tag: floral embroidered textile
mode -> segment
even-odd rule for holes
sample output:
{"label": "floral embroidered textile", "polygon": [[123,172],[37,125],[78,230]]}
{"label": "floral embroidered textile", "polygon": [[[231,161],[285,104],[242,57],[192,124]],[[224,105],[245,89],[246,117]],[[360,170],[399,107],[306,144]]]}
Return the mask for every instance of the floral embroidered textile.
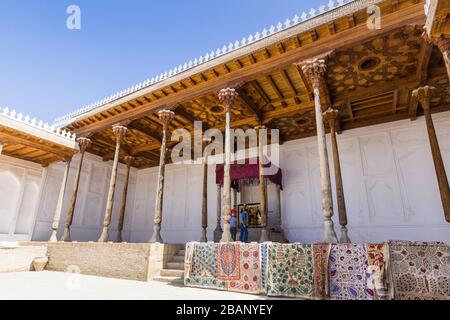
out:
{"label": "floral embroidered textile", "polygon": [[404,242],[390,242],[390,253],[392,274],[394,286],[395,299],[404,300],[450,300],[450,288],[449,284],[450,274],[450,246],[444,244],[434,243],[412,243],[408,244]]}
{"label": "floral embroidered textile", "polygon": [[263,292],[262,287],[262,276],[261,267],[260,252],[260,248],[258,243],[253,243],[247,244],[241,243],[239,247],[240,257],[240,270],[239,279],[233,279],[228,281],[228,290],[232,291],[248,293],[259,294]]}
{"label": "floral embroidered textile", "polygon": [[314,285],[313,262],[313,250],[311,245],[295,244],[284,244],[274,243],[269,245],[268,271],[267,290],[269,296],[281,296],[301,298],[314,298]]}
{"label": "floral embroidered textile", "polygon": [[344,244],[336,244],[331,247],[329,268],[330,282],[330,298],[334,300],[362,300],[371,299],[367,289],[366,274],[368,264],[364,245]]}
{"label": "floral embroidered textile", "polygon": [[218,279],[216,276],[218,263],[217,262],[217,244],[210,242],[206,243],[191,243],[186,246],[186,259],[189,260],[185,262],[185,279],[184,281],[186,286],[205,288],[226,290],[226,282]]}
{"label": "floral embroidered textile", "polygon": [[241,261],[240,252],[240,242],[234,243],[222,243],[218,244],[218,258],[217,256],[218,264],[218,268],[217,275],[218,279],[225,280],[240,280],[240,259]]}

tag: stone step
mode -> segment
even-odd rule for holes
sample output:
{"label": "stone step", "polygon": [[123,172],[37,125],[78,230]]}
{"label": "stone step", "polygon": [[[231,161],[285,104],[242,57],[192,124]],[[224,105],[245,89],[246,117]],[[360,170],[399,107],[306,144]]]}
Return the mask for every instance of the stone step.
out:
{"label": "stone step", "polygon": [[169,262],[167,263],[167,267],[168,269],[177,270],[184,270],[184,262]]}
{"label": "stone step", "polygon": [[181,255],[175,255],[171,260],[171,262],[184,262],[185,260],[185,256],[183,255],[179,256]]}
{"label": "stone step", "polygon": [[162,269],[160,272],[160,276],[169,277],[178,277],[182,279],[184,279],[184,270],[180,270],[166,269]]}
{"label": "stone step", "polygon": [[178,284],[182,285],[184,284],[184,280],[182,278],[178,277],[160,276],[158,276],[153,279],[155,281],[167,283],[174,284]]}

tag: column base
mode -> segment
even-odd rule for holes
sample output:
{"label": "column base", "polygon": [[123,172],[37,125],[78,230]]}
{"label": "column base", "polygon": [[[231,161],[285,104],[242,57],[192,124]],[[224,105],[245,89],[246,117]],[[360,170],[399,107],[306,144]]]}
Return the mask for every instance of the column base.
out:
{"label": "column base", "polygon": [[346,226],[341,226],[341,234],[339,242],[342,243],[351,243],[351,241],[348,235],[348,230]]}
{"label": "column base", "polygon": [[267,229],[266,228],[262,228],[264,229],[261,229],[261,233],[259,242],[262,243],[270,241]]}
{"label": "column base", "polygon": [[109,229],[108,227],[104,227],[101,235],[98,241],[99,242],[108,242],[109,236]]}
{"label": "column base", "polygon": [[116,241],[117,243],[121,243],[123,242],[122,235],[122,231],[119,230],[117,233]]}
{"label": "column base", "polygon": [[207,237],[207,229],[205,228],[202,229],[202,234],[200,240],[200,242],[208,242]]}
{"label": "column base", "polygon": [[221,240],[223,232],[222,228],[216,228],[214,231],[214,242],[218,243]]}
{"label": "column base", "polygon": [[57,235],[57,230],[52,230],[52,233],[48,242],[52,242],[53,243],[58,242]]}
{"label": "column base", "polygon": [[327,243],[338,243],[338,241],[336,233],[334,229],[334,225],[332,220],[331,219],[329,220],[325,220],[324,223],[324,242]]}
{"label": "column base", "polygon": [[220,242],[232,242],[233,240],[231,235],[231,231],[230,224],[226,223],[225,223],[223,227],[223,233]]}
{"label": "column base", "polygon": [[152,243],[164,243],[160,233],[161,227],[162,226],[155,224],[153,234],[149,242]]}
{"label": "column base", "polygon": [[70,232],[70,227],[66,227],[64,230],[63,236],[61,237],[60,241],[63,242],[72,242]]}

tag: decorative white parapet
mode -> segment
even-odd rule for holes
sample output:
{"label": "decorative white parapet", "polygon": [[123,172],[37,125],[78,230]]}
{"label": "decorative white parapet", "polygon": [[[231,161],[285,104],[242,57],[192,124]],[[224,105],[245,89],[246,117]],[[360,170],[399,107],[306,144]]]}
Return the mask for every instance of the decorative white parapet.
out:
{"label": "decorative white parapet", "polygon": [[[271,26],[248,36],[243,37],[240,41],[231,42],[221,48],[213,50],[198,58],[193,59],[170,70],[153,77],[127,89],[114,94],[100,101],[90,104],[59,118],[55,119],[55,125],[60,126],[66,125],[73,119],[78,116],[138,91],[163,81],[188,70],[216,59],[224,55],[235,51],[268,37],[304,23],[312,19],[340,8],[350,3],[358,1],[358,0],[330,0],[327,5],[320,5],[317,9],[313,8],[308,12],[303,12],[300,16],[296,15],[291,19],[287,19],[283,22]],[[370,5],[371,0],[360,0],[362,2],[366,2]]]}
{"label": "decorative white parapet", "polygon": [[6,107],[1,109],[0,110],[0,126],[4,126],[44,139],[72,148],[76,149],[76,135],[69,131],[48,124],[26,115],[17,112]]}

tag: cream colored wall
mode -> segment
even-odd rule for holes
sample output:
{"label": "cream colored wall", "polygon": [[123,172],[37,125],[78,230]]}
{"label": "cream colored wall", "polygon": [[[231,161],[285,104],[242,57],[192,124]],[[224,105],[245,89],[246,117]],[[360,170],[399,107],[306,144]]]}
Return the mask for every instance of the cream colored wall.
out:
{"label": "cream colored wall", "polygon": [[41,166],[25,161],[15,159],[2,155],[0,158],[0,241],[5,240],[10,240],[21,241],[30,239],[33,231],[34,223],[40,199],[42,187],[42,182],[45,177],[45,171]]}
{"label": "cream colored wall", "polygon": [[[99,237],[101,233],[104,213],[106,206],[106,200],[111,174],[112,161],[104,162],[99,157],[87,154],[84,160],[78,195],[71,232],[72,240],[77,241],[96,241]],[[47,241],[50,236],[50,230],[56,206],[64,171],[64,163],[56,163],[45,170],[47,171],[43,185],[44,193],[39,208],[39,214],[37,217],[33,240],[40,241]],[[125,166],[120,165],[118,174],[111,226],[110,240],[115,240],[118,222],[120,204],[125,176]],[[70,175],[65,196],[63,209],[58,236],[61,236],[69,203],[73,188],[74,179],[78,164],[79,156],[76,155],[71,164]],[[134,191],[136,176],[136,170],[133,169],[130,176],[129,191],[129,201],[127,205],[127,212],[131,212],[133,207]],[[131,215],[127,215],[124,230],[124,240],[128,240],[130,231],[128,227]]]}
{"label": "cream colored wall", "polygon": [[[408,120],[347,131],[338,136],[349,224],[350,237],[356,242],[368,242],[395,239],[450,241],[450,224],[445,222],[424,120],[420,118],[413,122]],[[44,169],[31,163],[0,156],[0,227],[5,232],[0,239],[29,239],[34,226],[33,240],[48,240],[51,225],[63,174],[64,164],[56,164]],[[281,149],[281,167],[283,171],[284,187],[282,194],[282,210],[285,233],[290,241],[314,242],[322,240],[322,219],[316,137],[285,143]],[[201,202],[202,166],[168,165],[166,174],[162,229],[163,239],[169,243],[178,243],[201,239]],[[83,170],[72,232],[73,239],[77,241],[96,241],[100,235],[112,162],[103,162],[99,157],[87,155]],[[152,234],[157,168],[141,170],[132,170],[125,226],[125,240],[132,242],[147,242]],[[447,171],[450,175],[450,112],[433,115]],[[212,240],[216,222],[216,191],[214,167],[210,165],[208,184],[208,238]],[[124,166],[120,166],[110,237],[114,241],[124,177]],[[72,188],[77,162],[77,156],[73,162],[65,199],[59,235],[63,225]],[[244,202],[258,202],[258,188],[249,188]],[[269,189],[269,211],[272,217],[276,212],[276,199]],[[334,218],[338,235],[339,229],[336,211]]]}

